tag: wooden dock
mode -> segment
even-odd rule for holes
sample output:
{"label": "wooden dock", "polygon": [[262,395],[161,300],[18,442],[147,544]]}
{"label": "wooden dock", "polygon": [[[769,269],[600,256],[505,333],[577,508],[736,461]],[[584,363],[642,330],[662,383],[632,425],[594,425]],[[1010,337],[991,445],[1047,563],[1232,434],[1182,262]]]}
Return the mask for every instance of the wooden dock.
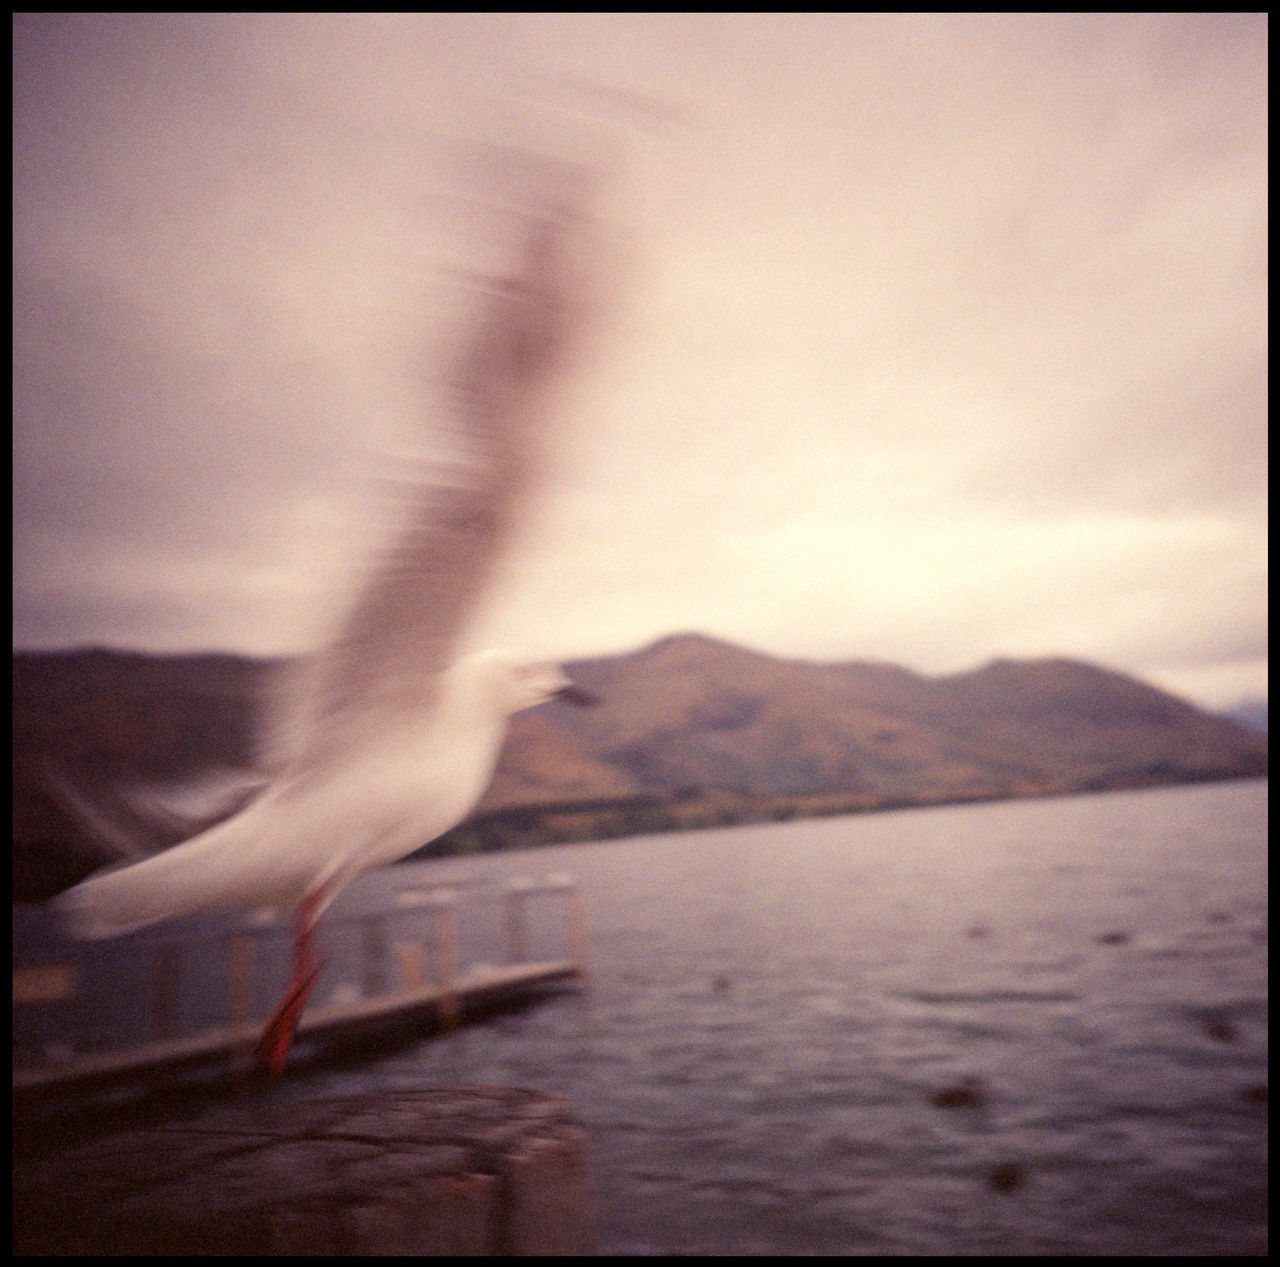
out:
{"label": "wooden dock", "polygon": [[[505,908],[506,964],[480,965],[458,972],[456,947],[458,888],[403,895],[398,909],[421,907],[428,918],[430,973],[424,945],[415,940],[395,943],[398,982],[396,989],[307,1008],[300,1021],[295,1041],[301,1050],[356,1042],[384,1033],[423,1033],[450,1028],[484,1012],[523,1002],[586,977],[586,931],[577,884],[565,876],[538,882],[519,879],[499,891]],[[249,1016],[256,959],[252,932],[240,932],[231,939],[227,986],[229,1022],[190,1036],[162,1038],[107,1052],[71,1054],[65,1059],[13,1070],[14,1096],[31,1097],[46,1091],[87,1088],[147,1075],[191,1069],[222,1058],[233,1072],[248,1072],[263,1020]],[[565,937],[570,958],[527,961],[527,898],[545,893],[562,894],[565,900]],[[25,965],[14,970],[14,1006],[66,997],[78,990],[81,975],[73,963]],[[380,954],[386,949],[378,935],[366,939],[366,953]],[[158,993],[161,998],[173,998],[177,982],[168,982]],[[378,917],[365,917],[364,924],[374,928]]]}

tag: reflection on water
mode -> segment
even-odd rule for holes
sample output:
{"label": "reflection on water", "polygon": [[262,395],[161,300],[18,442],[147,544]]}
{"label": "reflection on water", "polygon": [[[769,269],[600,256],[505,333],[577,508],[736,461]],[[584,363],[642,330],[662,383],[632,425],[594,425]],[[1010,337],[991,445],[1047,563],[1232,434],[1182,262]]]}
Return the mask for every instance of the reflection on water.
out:
{"label": "reflection on water", "polygon": [[917,811],[719,830],[392,868],[365,878],[341,903],[349,916],[392,904],[397,890],[459,878],[573,871],[585,887],[592,926],[592,975],[588,989],[382,1058],[358,1070],[292,1079],[282,1094],[311,1096],[461,1082],[514,1084],[564,1094],[590,1131],[598,1251],[606,1253],[1264,1253],[1266,1233],[1266,783],[1255,782]]}

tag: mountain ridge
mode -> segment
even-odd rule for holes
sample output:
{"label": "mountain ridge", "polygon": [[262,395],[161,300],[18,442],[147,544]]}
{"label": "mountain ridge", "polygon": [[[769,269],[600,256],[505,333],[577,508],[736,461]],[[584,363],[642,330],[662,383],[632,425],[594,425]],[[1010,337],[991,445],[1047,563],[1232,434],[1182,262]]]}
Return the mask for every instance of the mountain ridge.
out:
{"label": "mountain ridge", "polygon": [[[603,702],[585,711],[554,702],[514,718],[494,779],[470,820],[433,844],[429,852],[444,853],[760,819],[1265,775],[1268,740],[1237,721],[1210,713],[1128,675],[1064,656],[1022,661],[999,658],[965,672],[930,676],[884,661],[814,661],[780,658],[698,633],[676,633],[623,654],[566,661],[570,675]],[[257,698],[280,662],[219,653],[160,656],[98,648],[61,652],[14,652],[14,895],[49,895],[106,860],[103,850],[49,790],[49,770],[60,771],[88,791],[124,784],[181,780],[213,768],[246,766],[251,761]]]}

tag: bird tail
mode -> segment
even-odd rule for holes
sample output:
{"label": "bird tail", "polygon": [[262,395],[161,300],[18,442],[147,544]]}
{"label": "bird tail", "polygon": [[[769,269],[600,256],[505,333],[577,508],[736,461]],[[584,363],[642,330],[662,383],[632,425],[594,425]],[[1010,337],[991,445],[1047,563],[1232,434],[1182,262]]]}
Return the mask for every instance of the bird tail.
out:
{"label": "bird tail", "polygon": [[53,906],[72,935],[84,939],[100,939],[120,935],[164,919],[187,914],[203,908],[228,904],[228,869],[218,861],[223,852],[222,824],[182,844],[141,861],[105,868],[53,899]]}
{"label": "bird tail", "polygon": [[94,940],[121,935],[168,917],[186,913],[188,906],[179,900],[171,887],[155,881],[150,864],[162,860],[165,854],[156,858],[103,870],[56,897],[52,904],[70,933],[78,938]]}

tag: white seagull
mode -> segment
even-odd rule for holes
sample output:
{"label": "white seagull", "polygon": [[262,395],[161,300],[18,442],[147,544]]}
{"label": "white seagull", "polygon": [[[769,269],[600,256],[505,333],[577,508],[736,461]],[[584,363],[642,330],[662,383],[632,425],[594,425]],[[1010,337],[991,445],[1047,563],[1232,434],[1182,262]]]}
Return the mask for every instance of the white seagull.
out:
{"label": "white seagull", "polygon": [[477,334],[464,350],[453,379],[457,434],[469,450],[462,470],[413,482],[411,521],[363,583],[335,640],[294,671],[268,722],[264,755],[270,776],[261,791],[233,816],[154,856],[97,873],[55,899],[75,935],[108,938],[162,919],[206,908],[294,908],[294,970],[288,989],[263,1031],[257,1052],[274,1074],[280,1072],[303,1006],[319,971],[312,946],[316,919],[346,884],[365,870],[399,860],[465,818],[492,778],[509,715],[556,697],[590,703],[557,666],[490,651],[455,659],[460,631],[512,527],[531,464],[530,449],[554,380],[566,370],[586,323],[580,283],[567,263],[580,245],[591,182],[586,169],[565,167],[550,172],[559,193],[529,214],[523,256],[513,276],[493,289]]}

